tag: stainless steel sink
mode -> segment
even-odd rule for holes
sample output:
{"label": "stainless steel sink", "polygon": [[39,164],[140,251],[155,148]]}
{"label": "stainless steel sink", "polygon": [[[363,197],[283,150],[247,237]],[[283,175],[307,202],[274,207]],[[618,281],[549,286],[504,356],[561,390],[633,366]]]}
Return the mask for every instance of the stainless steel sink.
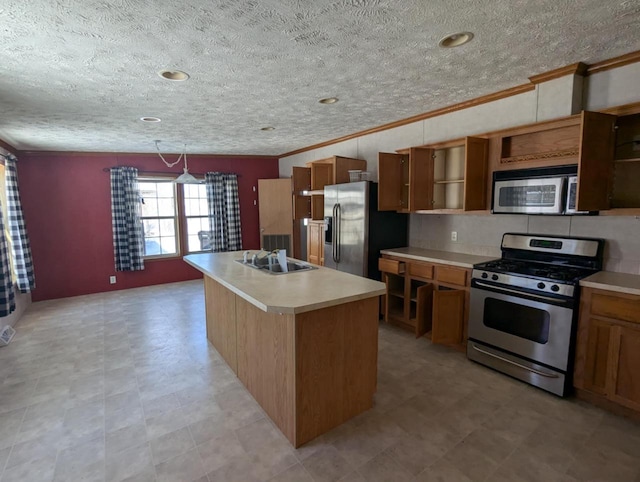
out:
{"label": "stainless steel sink", "polygon": [[234,260],[237,262],[251,268],[264,271],[270,274],[278,275],[281,274],[286,274],[294,272],[307,271],[312,270],[317,268],[304,262],[287,260],[287,265],[288,271],[284,272],[281,266],[276,260],[272,260],[272,264],[270,266],[267,258],[262,258],[257,260],[255,265],[249,260],[246,264],[243,259]]}

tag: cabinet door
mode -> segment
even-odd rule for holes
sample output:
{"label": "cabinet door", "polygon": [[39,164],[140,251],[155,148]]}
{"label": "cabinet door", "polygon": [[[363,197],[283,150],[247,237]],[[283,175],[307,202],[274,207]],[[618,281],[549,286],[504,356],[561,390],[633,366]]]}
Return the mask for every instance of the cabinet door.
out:
{"label": "cabinet door", "polygon": [[640,411],[640,324],[638,329],[627,325],[614,325],[611,330],[610,369],[608,396],[611,400],[632,409]]}
{"label": "cabinet door", "polygon": [[307,191],[311,190],[311,169],[306,167],[298,167],[294,166],[292,169],[292,189],[294,193],[300,193],[303,191]]}
{"label": "cabinet door", "polygon": [[402,210],[408,206],[403,206],[404,171],[406,159],[405,155],[390,153],[379,153],[378,165],[379,175],[378,198],[378,211],[393,211]]}
{"label": "cabinet door", "polygon": [[416,338],[424,335],[432,329],[433,297],[433,285],[427,284],[417,288],[417,296],[416,300],[417,304],[416,313]]}
{"label": "cabinet door", "polygon": [[488,166],[488,139],[471,137],[467,137],[465,145],[465,162],[463,210],[467,211],[474,210],[485,210],[488,206],[486,193]]}
{"label": "cabinet door", "polygon": [[291,186],[291,180],[288,178],[280,179],[258,179],[259,221],[260,225],[261,237],[265,235],[287,235],[291,236],[293,233],[293,221]]}
{"label": "cabinet door", "polygon": [[615,148],[615,130],[616,116],[593,112],[583,111],[580,136],[577,199],[577,211],[593,211],[610,209],[610,196],[613,179],[613,160]]}
{"label": "cabinet door", "polygon": [[312,222],[308,224],[307,241],[307,261],[313,264],[320,265],[320,252],[319,254],[320,247],[319,243],[320,237],[319,233],[321,230],[319,224]]}
{"label": "cabinet door", "polygon": [[408,209],[411,211],[433,209],[433,160],[434,150],[427,148],[411,148],[409,155],[410,170],[409,173],[409,202]]}
{"label": "cabinet door", "polygon": [[[610,361],[609,356],[611,337],[611,324],[596,319],[590,318],[587,322],[588,327],[587,329],[586,346],[584,349],[584,366],[581,378],[581,384],[580,388],[604,395],[607,391],[607,381]],[[578,384],[578,378],[575,383]],[[583,319],[580,320],[582,325]]]}
{"label": "cabinet door", "polygon": [[293,210],[294,218],[295,220],[299,220],[312,217],[312,211],[311,196],[308,196],[296,194],[293,197],[293,202],[294,206]]}
{"label": "cabinet door", "polygon": [[458,290],[448,289],[441,287],[433,292],[432,338],[432,342],[442,344],[453,345],[462,343],[464,311],[465,290]]}
{"label": "cabinet door", "polygon": [[312,190],[322,190],[326,185],[330,185],[334,184],[333,175],[333,163],[317,162],[313,162],[311,165],[311,184]]}

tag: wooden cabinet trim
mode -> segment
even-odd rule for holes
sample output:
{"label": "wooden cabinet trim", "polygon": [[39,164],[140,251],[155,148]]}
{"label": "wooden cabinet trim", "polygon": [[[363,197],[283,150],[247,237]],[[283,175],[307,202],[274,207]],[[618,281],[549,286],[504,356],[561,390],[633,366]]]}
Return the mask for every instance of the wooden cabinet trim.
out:
{"label": "wooden cabinet trim", "polygon": [[380,258],[378,264],[378,269],[382,272],[384,272],[398,275],[399,274],[405,274],[405,263],[400,261],[389,259],[384,258]]}
{"label": "wooden cabinet trim", "polygon": [[446,266],[436,265],[436,280],[439,282],[451,284],[459,286],[468,286],[468,269]]}

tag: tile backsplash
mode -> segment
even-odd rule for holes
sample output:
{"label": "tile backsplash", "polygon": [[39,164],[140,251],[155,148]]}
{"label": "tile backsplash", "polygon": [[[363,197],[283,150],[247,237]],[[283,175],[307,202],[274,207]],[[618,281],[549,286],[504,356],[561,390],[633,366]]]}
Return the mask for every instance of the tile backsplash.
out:
{"label": "tile backsplash", "polygon": [[[602,238],[606,240],[604,258],[604,270],[640,274],[640,216],[538,216],[516,215],[430,215],[412,214],[410,218],[410,245],[416,247],[499,257],[502,235],[506,232],[516,232]],[[457,231],[457,242],[451,241],[451,231]]]}

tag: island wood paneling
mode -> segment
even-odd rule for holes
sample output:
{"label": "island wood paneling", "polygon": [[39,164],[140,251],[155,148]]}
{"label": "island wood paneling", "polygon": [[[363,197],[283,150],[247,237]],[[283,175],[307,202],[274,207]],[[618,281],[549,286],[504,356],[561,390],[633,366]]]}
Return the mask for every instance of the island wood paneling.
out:
{"label": "island wood paneling", "polygon": [[237,296],[237,335],[238,367],[237,374],[239,378],[256,400],[289,440],[296,446],[295,427],[295,372],[294,315],[284,315],[264,312],[241,298]]}
{"label": "island wood paneling", "polygon": [[236,295],[217,282],[205,275],[204,280],[206,312],[206,321],[207,337],[230,367],[237,373],[236,309]]}
{"label": "island wood paneling", "polygon": [[296,372],[297,426],[296,447],[337,426],[356,415],[372,407],[377,377],[378,297],[363,300],[296,315]]}

